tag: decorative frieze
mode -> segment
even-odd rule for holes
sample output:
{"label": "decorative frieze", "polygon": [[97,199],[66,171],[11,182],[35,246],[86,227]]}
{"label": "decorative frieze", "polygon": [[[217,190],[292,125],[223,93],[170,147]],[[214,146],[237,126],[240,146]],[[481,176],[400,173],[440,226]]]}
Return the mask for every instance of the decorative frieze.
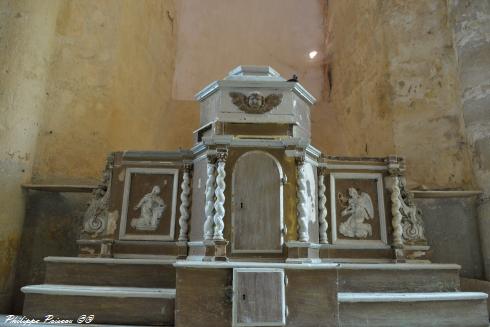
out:
{"label": "decorative frieze", "polygon": [[183,180],[181,184],[181,194],[180,199],[181,199],[179,223],[180,227],[180,232],[178,240],[181,241],[188,241],[188,221],[190,216],[189,212],[190,198],[190,193],[191,189],[190,184],[190,174],[192,166],[187,164],[184,168],[183,175]]}

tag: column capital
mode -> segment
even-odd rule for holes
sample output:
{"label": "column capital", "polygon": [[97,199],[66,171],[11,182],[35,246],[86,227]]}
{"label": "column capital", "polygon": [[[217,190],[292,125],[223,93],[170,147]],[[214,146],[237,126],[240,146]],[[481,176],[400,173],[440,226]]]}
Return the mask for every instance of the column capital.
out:
{"label": "column capital", "polygon": [[228,154],[228,150],[226,149],[217,149],[216,158],[217,161],[220,162],[225,162],[227,159]]}
{"label": "column capital", "polygon": [[403,157],[399,157],[395,155],[390,155],[385,159],[385,163],[387,164],[388,171],[391,176],[401,176],[404,174],[405,168],[405,162]]}

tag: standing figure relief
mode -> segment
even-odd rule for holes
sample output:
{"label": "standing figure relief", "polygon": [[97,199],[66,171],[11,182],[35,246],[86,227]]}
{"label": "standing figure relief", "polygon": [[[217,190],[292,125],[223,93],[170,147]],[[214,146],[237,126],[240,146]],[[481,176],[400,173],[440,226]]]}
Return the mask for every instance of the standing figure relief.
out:
{"label": "standing figure relief", "polygon": [[160,220],[166,207],[166,206],[162,198],[159,196],[160,192],[160,186],[154,186],[151,192],[144,195],[137,205],[134,208],[134,210],[140,210],[140,218],[133,218],[131,221],[131,227],[132,227],[138,230],[146,230],[153,231],[157,229],[159,225]]}
{"label": "standing figure relief", "polygon": [[348,216],[348,219],[340,225],[339,230],[340,233],[345,236],[355,238],[367,238],[368,236],[372,236],[372,225],[363,222],[366,220],[370,220],[374,218],[374,208],[370,196],[364,192],[359,193],[356,189],[352,187],[348,189],[349,198],[345,201],[342,194],[339,194],[339,198],[341,202],[347,202],[347,206],[341,213],[342,217]]}

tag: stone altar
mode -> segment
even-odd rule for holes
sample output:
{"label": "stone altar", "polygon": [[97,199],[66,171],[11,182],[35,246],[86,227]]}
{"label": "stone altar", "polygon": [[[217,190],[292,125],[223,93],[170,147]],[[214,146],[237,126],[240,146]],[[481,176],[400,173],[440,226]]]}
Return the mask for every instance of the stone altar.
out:
{"label": "stone altar", "polygon": [[[25,313],[42,316],[45,301],[62,306],[60,315],[67,318],[82,307],[98,311],[99,323],[123,323],[186,326],[367,326],[365,321],[379,321],[376,326],[426,325],[435,317],[451,316],[446,326],[483,326],[488,320],[485,294],[459,292],[458,265],[431,265],[429,248],[424,234],[423,219],[406,187],[404,161],[401,157],[371,158],[338,157],[322,153],[311,144],[310,113],[316,99],[296,81],[287,81],[270,67],[240,66],[231,71],[225,79],[211,83],[195,96],[201,105],[200,127],[194,132],[195,146],[191,149],[172,152],[118,151],[110,155],[101,186],[96,190],[82,227],[79,258],[47,258],[47,284],[23,287],[26,294]],[[471,318],[463,322],[456,315],[471,309]],[[113,315],[114,310],[124,310],[127,320]],[[147,307],[149,316],[143,317],[136,311]],[[97,303],[106,303],[106,311],[96,308]]]}

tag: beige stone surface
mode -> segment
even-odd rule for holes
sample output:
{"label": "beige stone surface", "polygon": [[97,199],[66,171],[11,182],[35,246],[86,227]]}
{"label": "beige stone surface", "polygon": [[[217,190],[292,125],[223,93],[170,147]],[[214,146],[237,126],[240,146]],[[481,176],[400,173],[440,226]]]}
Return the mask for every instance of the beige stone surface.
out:
{"label": "beige stone surface", "polygon": [[52,54],[47,63],[49,78],[46,94],[46,116],[38,140],[34,172],[34,181],[64,182],[71,180],[92,179],[97,178],[108,151],[132,149],[157,150],[170,149],[191,144],[192,135],[182,135],[178,144],[172,143],[180,129],[176,122],[185,121],[181,115],[186,113],[185,107],[177,111],[171,100],[171,93],[175,54],[175,10],[174,1],[63,1],[57,16]]}
{"label": "beige stone surface", "polygon": [[[408,165],[407,176],[411,187],[425,186],[429,188],[467,188],[472,186],[472,175],[468,147],[465,141],[464,126],[459,97],[459,92],[457,63],[452,45],[452,32],[447,23],[448,8],[445,1],[390,1],[372,0],[362,1],[329,1],[328,16],[327,52],[328,65],[331,75],[331,93],[325,109],[340,122],[341,133],[325,142],[327,149],[330,153],[339,153],[351,155],[385,155],[393,153],[406,157]],[[337,142],[342,137],[344,144]]]}
{"label": "beige stone surface", "polygon": [[20,184],[30,179],[38,134],[44,119],[45,109],[44,103],[47,86],[48,68],[45,64],[51,54],[54,41],[54,29],[59,1],[42,2],[34,1],[0,1],[0,144],[0,174],[1,178],[0,201],[0,312],[8,312],[10,305],[11,288],[13,281],[15,260],[20,240],[25,207]]}

